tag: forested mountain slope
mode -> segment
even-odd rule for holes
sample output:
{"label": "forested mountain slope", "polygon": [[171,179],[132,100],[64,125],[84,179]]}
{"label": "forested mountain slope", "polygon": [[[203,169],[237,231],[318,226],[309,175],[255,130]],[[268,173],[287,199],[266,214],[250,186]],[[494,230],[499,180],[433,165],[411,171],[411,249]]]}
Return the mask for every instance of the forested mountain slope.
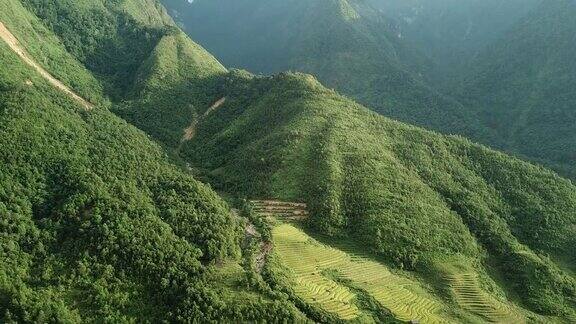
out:
{"label": "forested mountain slope", "polygon": [[251,196],[270,197],[307,202],[311,210],[310,226],[324,234],[351,236],[399,267],[441,273],[439,264],[459,264],[482,273],[494,271],[506,278],[499,283],[516,293],[527,308],[545,314],[573,314],[576,288],[572,274],[575,264],[576,187],[551,172],[471,143],[461,138],[445,137],[381,117],[323,87],[310,75],[284,74],[271,78],[257,78],[241,72],[232,72],[220,94],[227,101],[199,125],[195,137],[181,148],[182,155],[193,164],[207,169],[215,184],[228,191]]}
{"label": "forested mountain slope", "polygon": [[[464,274],[477,279],[484,294],[516,310],[522,320],[574,322],[576,295],[576,238],[576,187],[552,172],[473,144],[459,137],[447,137],[387,119],[322,86],[312,75],[286,72],[272,77],[257,77],[242,71],[229,71],[175,27],[155,1],[10,0],[0,4],[0,19],[42,67],[96,106],[89,112],[43,80],[1,41],[0,72],[0,213],[4,216],[0,225],[0,319],[7,322],[188,321],[301,321],[339,322],[336,318],[293,296],[281,278],[294,269],[282,269],[271,255],[260,277],[253,268],[248,239],[241,232],[241,221],[214,191],[168,161],[167,155],[184,162],[210,184],[234,197],[269,198],[306,202],[311,210],[306,230],[341,242],[356,241],[363,251],[375,253],[374,260],[406,275],[406,279],[428,288],[453,320],[478,322],[482,319],[462,306],[449,288]],[[110,113],[114,111],[155,138],[163,147],[152,143],[149,137]],[[372,305],[393,322],[383,306]]]}
{"label": "forested mountain slope", "polygon": [[369,108],[386,116],[447,134],[458,134],[549,167],[572,179],[576,176],[574,169],[574,125],[572,89],[573,64],[570,54],[574,52],[574,3],[568,0],[554,1],[529,0],[489,1],[466,0],[400,1],[319,0],[263,1],[198,0],[191,3],[183,0],[164,0],[169,12],[186,31],[209,49],[227,65],[265,73],[292,70],[307,72],[316,76],[323,84],[355,99]]}
{"label": "forested mountain slope", "polygon": [[[239,264],[242,235],[241,224],[224,201],[212,190],[169,162],[163,150],[143,133],[110,112],[99,81],[70,54],[55,35],[18,1],[11,0],[0,3],[0,20],[18,39],[30,55],[64,83],[98,104],[90,111],[44,79],[0,39],[0,323],[45,322],[123,322],[245,319],[302,318],[292,305],[236,283],[248,279]],[[45,9],[54,9],[44,1]]]}
{"label": "forested mountain slope", "polygon": [[500,41],[491,46],[471,64],[470,72],[461,84],[460,97],[479,112],[479,117],[505,141],[506,149],[550,166],[571,177],[576,177],[575,160],[576,154],[576,66],[572,54],[576,52],[576,2],[567,0],[546,1],[518,24]]}
{"label": "forested mountain slope", "polygon": [[497,141],[475,119],[465,108],[454,100],[439,93],[423,81],[423,74],[427,74],[430,64],[421,53],[406,45],[395,24],[364,1],[352,0],[254,0],[244,1],[222,0],[197,0],[193,2],[182,0],[164,0],[171,14],[190,36],[204,46],[215,55],[227,66],[247,69],[252,72],[269,74],[289,70],[301,71],[313,74],[324,84],[354,98],[378,112],[393,118],[446,132],[475,136],[488,142]]}
{"label": "forested mountain slope", "polygon": [[[149,123],[144,115],[139,116],[138,106],[124,106],[123,112],[133,123],[144,126],[148,131],[170,130],[174,133],[164,142],[220,189],[238,195],[306,201],[312,209],[311,227],[323,234],[356,237],[368,248],[379,253],[397,267],[443,275],[453,273],[443,268],[442,263],[481,274],[484,278],[503,275],[510,284],[501,284],[502,289],[516,291],[508,297],[520,302],[532,311],[568,317],[573,312],[574,280],[570,275],[574,268],[574,233],[576,193],[573,185],[550,172],[472,144],[462,139],[445,137],[391,121],[370,112],[320,85],[312,76],[286,73],[276,77],[255,77],[246,72],[234,71],[228,74],[208,67],[204,72],[210,75],[198,101],[192,92],[188,100],[171,104],[157,104],[159,120]],[[159,75],[174,82],[171,86],[150,88],[150,98],[162,97],[190,82],[191,74],[181,78],[185,60],[172,45],[151,56],[155,64],[147,71],[151,81]],[[173,112],[193,110],[192,120],[184,125],[171,123]],[[194,126],[190,136],[184,138],[186,126]],[[533,280],[543,270],[547,273],[544,280]],[[177,68],[170,64],[179,56]],[[190,106],[190,102],[203,103],[199,106]]]}

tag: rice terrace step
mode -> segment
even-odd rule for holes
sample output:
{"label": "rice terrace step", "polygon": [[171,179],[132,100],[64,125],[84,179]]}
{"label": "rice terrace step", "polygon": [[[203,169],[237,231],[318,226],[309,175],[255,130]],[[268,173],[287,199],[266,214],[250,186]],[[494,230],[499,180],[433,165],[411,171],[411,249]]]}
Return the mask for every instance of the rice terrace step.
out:
{"label": "rice terrace step", "polygon": [[292,220],[297,221],[306,219],[308,216],[307,206],[305,203],[289,202],[280,201],[274,200],[252,200],[250,201],[253,206],[253,210],[261,216],[268,217],[268,216],[286,220]]}
{"label": "rice terrace step", "polygon": [[457,302],[462,308],[483,318],[487,321],[493,323],[525,323],[526,319],[516,310],[510,305],[505,304],[497,300],[493,297],[483,291],[480,287],[478,280],[477,274],[473,273],[460,273],[450,275],[446,277],[448,284],[452,291]]}
{"label": "rice terrace step", "polygon": [[295,284],[294,291],[301,298],[307,302],[335,315],[344,320],[350,320],[359,319],[363,312],[356,303],[357,296],[353,289],[326,273],[331,272],[339,278],[351,282],[356,289],[360,289],[373,298],[385,309],[389,310],[397,320],[418,323],[448,323],[452,322],[449,317],[442,314],[442,304],[419,287],[418,283],[393,273],[383,264],[355,254],[350,251],[346,251],[325,245],[315,240],[300,229],[293,225],[285,223],[276,226],[272,231],[275,250],[282,262],[293,271]]}

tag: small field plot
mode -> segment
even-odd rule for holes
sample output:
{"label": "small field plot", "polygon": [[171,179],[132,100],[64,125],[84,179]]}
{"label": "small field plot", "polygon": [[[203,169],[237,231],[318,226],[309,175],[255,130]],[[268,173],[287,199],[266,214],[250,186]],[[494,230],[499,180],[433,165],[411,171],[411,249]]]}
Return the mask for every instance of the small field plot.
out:
{"label": "small field plot", "polygon": [[295,292],[308,303],[313,304],[344,319],[354,319],[359,313],[359,308],[354,304],[355,295],[350,289],[322,275],[323,270],[340,266],[346,263],[348,256],[344,252],[324,246],[314,241],[302,231],[288,224],[283,224],[274,228],[273,233],[274,242],[276,251],[283,263],[294,271],[296,275],[296,283]]}
{"label": "small field plot", "polygon": [[[362,311],[356,304],[356,295],[351,287],[362,290],[373,298],[384,308],[388,309],[397,319],[405,321],[417,321],[421,323],[449,323],[451,319],[441,316],[441,304],[419,287],[417,283],[392,273],[383,264],[320,243],[313,239],[301,230],[291,224],[280,224],[273,229],[273,236],[276,252],[283,263],[294,271],[296,284],[295,291],[304,300],[338,316],[343,319],[355,319]],[[327,271],[334,273],[343,280],[336,280],[326,275]]]}
{"label": "small field plot", "polygon": [[525,317],[511,306],[498,301],[480,288],[476,274],[472,273],[461,273],[457,274],[453,274],[447,277],[448,282],[457,302],[462,308],[483,318],[488,322],[497,323],[516,323],[520,324],[526,322]]}

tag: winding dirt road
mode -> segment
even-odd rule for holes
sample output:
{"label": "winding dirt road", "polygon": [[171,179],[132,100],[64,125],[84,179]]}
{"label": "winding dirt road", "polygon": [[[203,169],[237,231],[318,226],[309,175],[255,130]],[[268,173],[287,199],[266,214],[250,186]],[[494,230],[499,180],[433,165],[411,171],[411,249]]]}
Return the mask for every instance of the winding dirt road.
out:
{"label": "winding dirt road", "polygon": [[0,37],[25,63],[32,67],[46,80],[55,87],[79,103],[87,110],[91,110],[94,106],[89,102],[74,92],[60,81],[54,77],[48,72],[34,61],[20,45],[16,37],[6,28],[2,22],[0,22]]}

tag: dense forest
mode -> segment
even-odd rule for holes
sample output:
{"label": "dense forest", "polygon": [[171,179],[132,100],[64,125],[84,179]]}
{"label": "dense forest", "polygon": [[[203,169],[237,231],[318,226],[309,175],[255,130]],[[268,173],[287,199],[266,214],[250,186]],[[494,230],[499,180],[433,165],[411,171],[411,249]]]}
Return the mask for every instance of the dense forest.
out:
{"label": "dense forest", "polygon": [[56,39],[46,27],[16,0],[0,4],[0,20],[16,33],[32,54],[51,63],[46,65],[56,76],[68,71],[65,81],[82,93],[91,93],[90,99],[104,102],[89,112],[50,85],[13,53],[4,42],[0,42],[0,217],[0,322],[9,323],[37,322],[119,322],[160,321],[183,322],[191,319],[214,320],[250,320],[302,318],[298,311],[281,296],[274,296],[251,284],[241,257],[242,224],[231,212],[229,205],[212,190],[169,161],[165,152],[146,135],[111,113],[99,82]]}
{"label": "dense forest", "polygon": [[[284,74],[271,78],[256,78],[241,72],[233,72],[228,80],[227,103],[199,126],[196,137],[182,148],[182,155],[194,164],[208,170],[213,183],[225,190],[250,196],[271,197],[307,202],[312,212],[309,225],[322,234],[354,238],[399,268],[418,270],[453,262],[480,271],[496,271],[506,278],[510,289],[514,289],[529,309],[550,314],[567,314],[573,311],[576,283],[571,275],[575,262],[557,263],[553,260],[574,260],[576,189],[571,183],[546,170],[506,156],[458,137],[446,137],[383,118],[323,87],[310,75]],[[245,85],[255,89],[256,97],[245,96]],[[498,266],[487,266],[492,261]]]}
{"label": "dense forest", "polygon": [[[343,322],[328,310],[306,301],[294,291],[293,272],[272,249],[261,268],[255,265],[261,247],[273,241],[272,223],[257,215],[245,199],[276,199],[306,203],[311,216],[299,227],[327,244],[354,242],[359,249],[438,300],[452,322],[481,322],[481,317],[460,306],[444,285],[446,277],[464,272],[476,275],[486,295],[512,308],[528,322],[574,322],[576,312],[576,186],[549,170],[495,151],[458,136],[447,136],[383,117],[320,83],[313,75],[290,71],[263,77],[241,70],[229,70],[180,30],[157,0],[78,1],[66,0],[7,0],[0,4],[0,22],[12,31],[25,51],[56,78],[95,106],[90,112],[50,84],[0,39],[0,322]],[[390,311],[354,288],[365,299],[353,301],[368,312],[358,322],[396,322]],[[344,1],[328,1],[344,21],[354,21],[367,12]]]}
{"label": "dense forest", "polygon": [[412,45],[426,55],[433,63],[427,74],[428,79],[434,82],[436,86],[448,83],[464,69],[468,68],[470,58],[479,54],[486,46],[499,39],[504,33],[541,2],[541,0],[438,0],[431,1],[422,0],[369,0],[369,2],[385,16],[392,20],[404,41]]}

